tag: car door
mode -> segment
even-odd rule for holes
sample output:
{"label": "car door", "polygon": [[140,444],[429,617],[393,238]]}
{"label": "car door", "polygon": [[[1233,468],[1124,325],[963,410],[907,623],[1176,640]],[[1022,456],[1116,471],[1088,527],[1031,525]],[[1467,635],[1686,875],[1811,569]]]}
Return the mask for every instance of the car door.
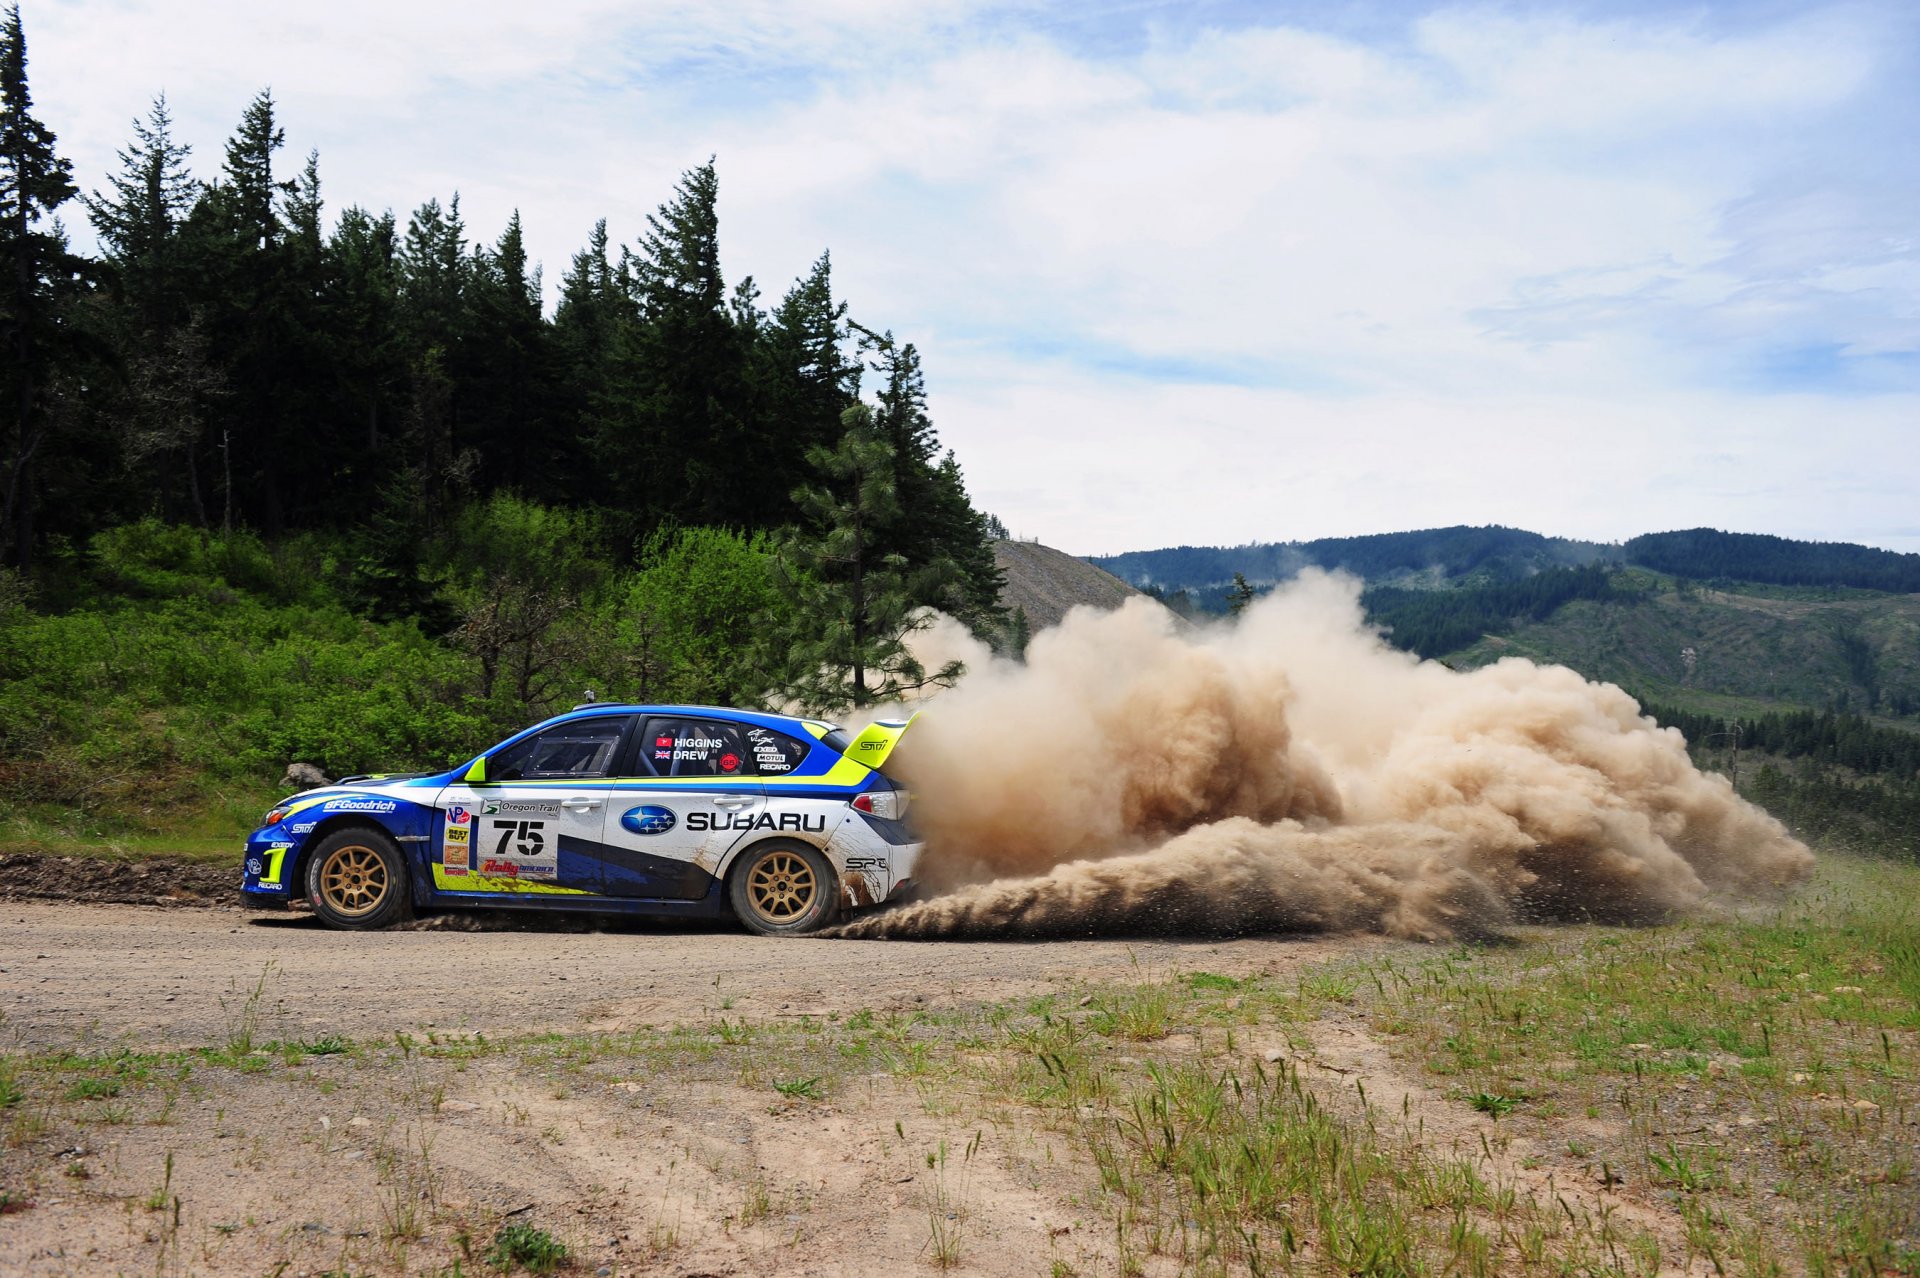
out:
{"label": "car door", "polygon": [[615,763],[622,755],[637,717],[628,713],[571,719],[510,742],[486,757],[481,779],[454,784],[442,792],[436,888],[445,891],[505,893],[597,892],[603,878],[599,857]]}
{"label": "car door", "polygon": [[744,725],[723,718],[697,715],[650,716],[640,728],[628,774],[616,780],[603,838],[604,892],[609,895],[644,899],[695,900],[706,896],[713,883],[715,870],[729,849],[765,818],[766,798],[754,768]]}

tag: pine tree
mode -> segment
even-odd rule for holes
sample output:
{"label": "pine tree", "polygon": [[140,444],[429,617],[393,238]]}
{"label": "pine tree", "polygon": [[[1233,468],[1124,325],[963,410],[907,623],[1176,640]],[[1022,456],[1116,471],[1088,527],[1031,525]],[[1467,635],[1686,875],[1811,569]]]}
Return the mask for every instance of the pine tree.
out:
{"label": "pine tree", "polygon": [[55,152],[56,135],[32,114],[25,39],[17,3],[0,19],[0,269],[5,271],[5,311],[0,317],[0,341],[4,342],[9,389],[4,460],[6,481],[0,491],[0,537],[5,539],[12,563],[23,571],[31,566],[35,537],[35,462],[52,428],[43,399],[58,354],[74,345],[64,311],[87,269],[84,259],[72,254],[54,211],[77,194],[69,163]]}
{"label": "pine tree", "polygon": [[760,528],[773,521],[756,500],[764,485],[752,440],[741,418],[745,402],[745,352],[731,315],[718,257],[717,178],[712,160],[683,176],[672,199],[652,216],[632,261],[640,321],[624,331],[613,383],[615,412],[602,419],[596,450],[630,516],[648,526],[669,512],[691,523]]}
{"label": "pine tree", "polygon": [[420,493],[428,529],[432,533],[444,528],[464,475],[456,443],[460,428],[455,378],[456,350],[464,323],[471,270],[457,193],[444,211],[437,199],[430,199],[412,214],[399,251],[399,323],[408,351],[409,396],[404,418],[408,457],[420,474]]}
{"label": "pine tree", "polygon": [[919,600],[961,619],[978,634],[988,635],[999,629],[1004,615],[997,602],[1005,581],[992,552],[992,537],[986,518],[971,506],[957,460],[949,450],[942,458],[937,434],[928,413],[926,390],[918,352],[912,343],[897,344],[890,333],[876,333],[855,324],[881,378],[875,415],[876,427],[893,448],[896,488],[902,506],[913,515],[893,529],[888,547],[915,567],[945,562],[956,571],[937,577],[942,583],[941,595]]}
{"label": "pine tree", "polygon": [[1227,591],[1226,600],[1229,615],[1239,616],[1257,597],[1257,592],[1240,571],[1233,574],[1233,586]]}
{"label": "pine tree", "polygon": [[229,394],[208,431],[221,476],[223,526],[248,518],[274,536],[289,524],[289,477],[304,470],[311,440],[300,422],[301,401],[289,392],[306,385],[308,319],[300,308],[280,198],[296,188],[274,178],[274,155],[285,143],[270,92],[263,90],[250,102],[226,147],[221,178],[207,188],[183,231],[198,306],[205,316],[211,348],[223,357]]}
{"label": "pine tree", "polygon": [[552,365],[549,331],[543,319],[538,268],[529,267],[520,217],[517,210],[491,252],[476,248],[471,262],[468,319],[460,346],[459,381],[462,400],[463,442],[478,451],[481,481],[488,487],[513,487],[533,498],[564,501],[575,496],[572,485],[579,468],[565,442],[547,429]]}
{"label": "pine tree", "polygon": [[342,404],[353,420],[363,423],[365,432],[355,441],[372,462],[389,443],[407,379],[405,353],[399,330],[399,289],[396,221],[390,212],[376,218],[356,206],[346,209],[327,244],[325,273],[329,284],[327,329],[335,337]]}
{"label": "pine tree", "polygon": [[781,643],[787,676],[781,691],[786,698],[823,714],[893,700],[913,690],[954,681],[962,671],[957,662],[929,674],[908,648],[907,637],[931,623],[918,598],[939,588],[931,578],[952,574],[951,564],[933,564],[914,572],[902,556],[882,548],[903,515],[895,487],[893,450],[867,405],[854,405],[843,414],[844,435],[834,448],[816,447],[809,458],[823,482],[797,489],[792,496],[808,523],[805,530],[789,534],[781,545],[780,558],[792,616],[807,619],[806,633]]}
{"label": "pine tree", "polygon": [[84,198],[87,210],[120,286],[147,333],[156,333],[184,319],[185,303],[180,276],[183,267],[179,232],[201,190],[186,166],[192,148],[173,139],[171,115],[164,94],[156,98],[145,121],[133,120],[134,142],[118,153],[122,172],[109,178],[109,190]]}
{"label": "pine tree", "polygon": [[163,517],[184,517],[205,527],[208,510],[200,456],[209,414],[226,394],[226,374],[195,305],[196,286],[183,230],[202,189],[186,168],[190,147],[175,141],[165,95],[156,98],[144,120],[132,121],[134,141],[119,153],[121,171],[109,177],[107,188],[83,199],[101,244],[115,301],[103,307],[103,332],[115,349],[121,377],[106,379],[107,412],[127,475]]}

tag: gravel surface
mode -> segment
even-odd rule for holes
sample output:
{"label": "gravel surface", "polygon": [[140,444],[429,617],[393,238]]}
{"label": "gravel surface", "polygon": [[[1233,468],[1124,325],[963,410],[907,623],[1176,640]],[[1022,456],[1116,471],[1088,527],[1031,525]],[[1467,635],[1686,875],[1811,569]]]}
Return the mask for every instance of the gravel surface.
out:
{"label": "gravel surface", "polygon": [[622,924],[607,932],[437,929],[346,934],[322,928],[310,915],[13,900],[0,906],[0,1011],[9,1039],[25,1047],[64,1045],[79,1035],[96,1040],[136,1039],[146,1046],[196,1046],[221,1040],[237,998],[266,972],[264,1037],[297,1039],[330,1032],[360,1038],[421,1029],[480,1029],[490,1034],[618,1029],[699,1020],[727,1007],[734,1016],[762,1017],[980,1002],[1028,994],[1084,980],[1137,979],[1179,968],[1235,972],[1279,968],[1388,942],[1357,938],[1011,943],[927,943],[759,938],[725,926]]}

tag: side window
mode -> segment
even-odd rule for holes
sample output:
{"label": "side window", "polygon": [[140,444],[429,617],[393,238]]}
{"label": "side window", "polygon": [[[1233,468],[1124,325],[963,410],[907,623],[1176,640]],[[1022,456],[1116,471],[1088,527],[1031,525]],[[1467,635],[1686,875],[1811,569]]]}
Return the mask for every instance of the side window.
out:
{"label": "side window", "polygon": [[765,728],[755,726],[746,728],[745,735],[753,766],[761,776],[779,776],[795,771],[808,754],[809,746],[792,736]]}
{"label": "side window", "polygon": [[643,772],[664,777],[701,776],[727,777],[752,776],[753,771],[742,725],[729,722],[687,718],[655,718],[648,721],[639,754]]}
{"label": "side window", "polygon": [[520,741],[491,757],[488,767],[488,780],[498,782],[539,779],[600,778],[609,775],[622,737],[631,719],[623,716],[604,716],[557,725]]}

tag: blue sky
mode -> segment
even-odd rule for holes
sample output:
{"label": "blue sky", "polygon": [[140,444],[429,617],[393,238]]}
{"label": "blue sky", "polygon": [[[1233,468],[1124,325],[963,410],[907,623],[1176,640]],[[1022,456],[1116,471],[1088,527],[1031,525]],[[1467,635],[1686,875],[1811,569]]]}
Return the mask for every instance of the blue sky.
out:
{"label": "blue sky", "polygon": [[252,93],[271,84],[288,128],[287,170],[317,147],[331,212],[351,203],[400,211],[459,190],[470,229],[492,239],[516,206],[552,283],[600,216],[630,242],[683,169],[718,155],[725,270],[776,295],[826,247],[855,318],[922,346],[942,436],[958,450],[977,500],[1017,531],[1080,554],[1496,521],[1596,540],[1698,524],[1920,549],[1920,11],[1908,4],[1608,4],[1440,6],[1376,2],[1033,5],[835,0],[824,3],[287,3],[25,0],[36,96],[88,188],[98,186],[154,93],[164,89],[205,173]]}

